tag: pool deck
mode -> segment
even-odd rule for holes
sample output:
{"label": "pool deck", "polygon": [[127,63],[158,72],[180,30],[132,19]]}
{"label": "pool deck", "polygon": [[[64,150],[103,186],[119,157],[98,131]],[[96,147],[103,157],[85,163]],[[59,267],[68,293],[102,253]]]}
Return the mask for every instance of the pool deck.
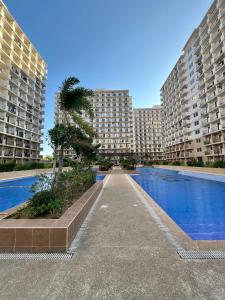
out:
{"label": "pool deck", "polygon": [[196,172],[201,173],[205,173],[215,175],[220,175],[225,176],[225,169],[223,168],[215,168],[197,167],[180,166],[176,166],[160,165],[156,165],[153,167],[158,168],[162,168],[171,170],[188,171]]}
{"label": "pool deck", "polygon": [[182,260],[177,254],[173,247],[143,204],[137,192],[133,187],[127,176],[120,170],[115,170],[107,177],[102,193],[97,201],[86,229],[81,236],[76,253],[71,261],[6,261],[0,260],[0,281],[1,299],[107,299],[197,299],[225,299],[225,260]]}
{"label": "pool deck", "polygon": [[40,175],[41,173],[45,173],[52,172],[53,169],[51,168],[49,169],[40,169],[26,170],[20,171],[4,172],[0,172],[0,180],[7,179],[14,179],[24,177],[28,177]]}

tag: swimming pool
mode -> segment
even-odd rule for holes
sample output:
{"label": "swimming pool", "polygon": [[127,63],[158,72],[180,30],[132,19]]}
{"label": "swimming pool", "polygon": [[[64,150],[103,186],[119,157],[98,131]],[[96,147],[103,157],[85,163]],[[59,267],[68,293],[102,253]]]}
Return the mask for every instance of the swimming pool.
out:
{"label": "swimming pool", "polygon": [[[32,196],[31,187],[35,182],[36,181],[36,177],[28,177],[24,178],[11,180],[0,180],[0,212],[6,210],[23,203],[29,199]],[[99,181],[104,179],[105,175],[96,175],[96,180]]]}
{"label": "swimming pool", "polygon": [[136,175],[130,175],[153,199],[186,234],[193,240],[225,240],[225,183],[188,176],[184,175],[180,175],[178,171],[173,171],[164,169],[144,168],[138,168],[140,174]]}

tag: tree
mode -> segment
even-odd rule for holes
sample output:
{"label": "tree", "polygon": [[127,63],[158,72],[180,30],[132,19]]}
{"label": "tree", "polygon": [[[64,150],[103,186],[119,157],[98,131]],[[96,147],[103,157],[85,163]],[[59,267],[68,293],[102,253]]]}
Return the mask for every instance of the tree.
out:
{"label": "tree", "polygon": [[[93,139],[96,135],[96,133],[92,127],[82,118],[82,111],[89,115],[90,119],[94,116],[92,108],[88,98],[93,95],[93,91],[89,89],[82,87],[76,87],[79,83],[78,79],[74,77],[70,77],[63,81],[62,86],[60,89],[60,106],[65,122],[64,124],[56,124],[54,128],[49,131],[50,142],[54,150],[54,155],[58,157],[58,174],[62,173],[63,167],[63,156],[65,148],[71,148],[75,151],[77,158],[81,160],[82,156],[89,157],[93,157],[97,150],[98,145],[94,146],[93,143]],[[71,117],[73,121],[72,125],[70,121]]]}

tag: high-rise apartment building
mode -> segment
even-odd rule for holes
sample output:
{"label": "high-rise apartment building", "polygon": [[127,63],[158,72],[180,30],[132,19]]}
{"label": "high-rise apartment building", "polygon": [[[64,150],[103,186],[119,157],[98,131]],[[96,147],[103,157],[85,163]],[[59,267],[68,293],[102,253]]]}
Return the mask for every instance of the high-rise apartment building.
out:
{"label": "high-rise apartment building", "polygon": [[163,158],[163,146],[162,142],[161,119],[161,106],[156,105],[151,108],[137,108],[133,110],[133,115],[134,137],[134,150],[136,155],[140,162],[149,161],[161,161]]}
{"label": "high-rise apartment building", "polygon": [[0,92],[0,162],[8,162],[13,159],[17,162],[36,161],[40,159],[41,142],[42,144],[41,131],[43,128],[43,122],[45,94],[46,65],[45,63],[22,30],[11,15],[2,1],[0,0]]}
{"label": "high-rise apartment building", "polygon": [[[132,106],[132,98],[129,94],[129,90],[110,90],[100,89],[94,91],[94,96],[89,98],[93,108],[94,115],[94,119],[90,120],[84,112],[83,115],[84,119],[96,130],[98,137],[94,142],[100,144],[99,153],[106,159],[112,160],[118,162],[119,158],[124,155],[130,155],[133,151],[133,129]],[[61,123],[65,122],[59,106],[59,93],[56,93],[55,102],[55,123]],[[64,151],[66,156],[73,156],[73,151],[68,149]]]}
{"label": "high-rise apartment building", "polygon": [[208,161],[222,160],[225,156],[225,0],[215,0],[208,11],[198,28],[194,31],[184,47],[182,54],[163,86],[161,90],[162,116],[162,124],[166,159],[171,160],[182,160],[186,161],[194,159]]}

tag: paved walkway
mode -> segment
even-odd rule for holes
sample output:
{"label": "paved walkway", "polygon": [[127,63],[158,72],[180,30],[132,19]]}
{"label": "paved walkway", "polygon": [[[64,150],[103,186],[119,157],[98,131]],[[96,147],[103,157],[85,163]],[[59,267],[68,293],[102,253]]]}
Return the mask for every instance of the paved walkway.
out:
{"label": "paved walkway", "polygon": [[0,261],[0,299],[33,299],[136,299],[183,299],[225,299],[225,261],[214,260],[194,261],[181,260],[149,214],[147,210],[138,197],[127,178],[125,174],[111,174],[105,186],[103,192],[96,205],[86,231],[80,241],[76,255],[70,262],[26,261]]}

